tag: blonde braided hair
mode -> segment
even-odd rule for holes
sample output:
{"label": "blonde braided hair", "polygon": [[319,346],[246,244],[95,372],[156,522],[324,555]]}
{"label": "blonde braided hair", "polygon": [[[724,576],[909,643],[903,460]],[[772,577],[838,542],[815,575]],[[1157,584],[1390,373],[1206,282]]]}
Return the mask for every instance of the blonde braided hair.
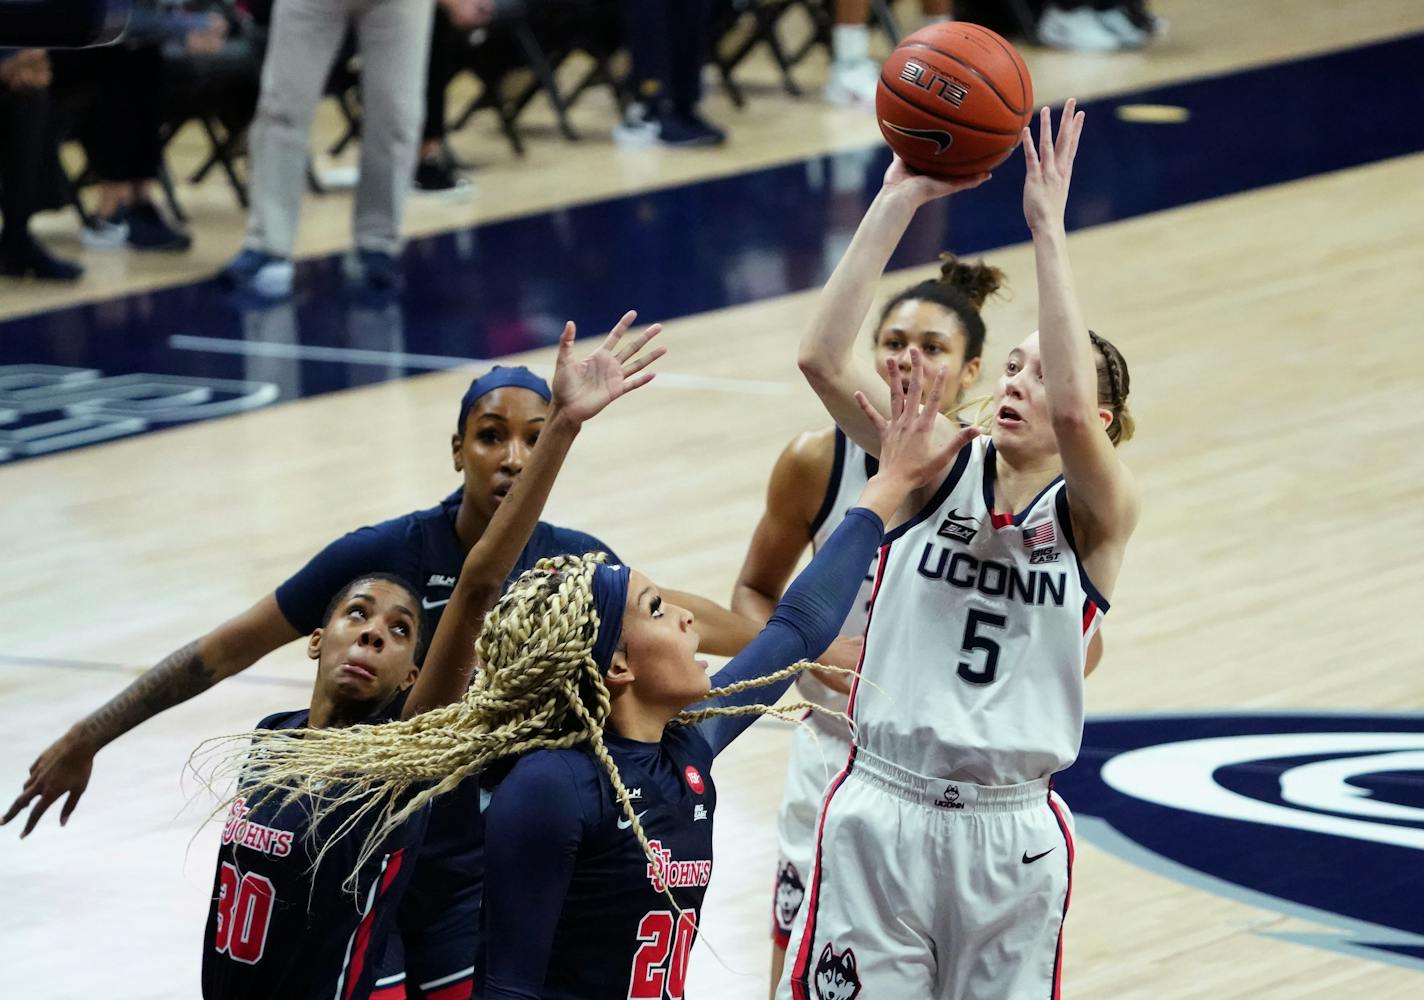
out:
{"label": "blonde braided hair", "polygon": [[[661,868],[603,738],[612,701],[592,652],[599,627],[593,592],[593,569],[606,558],[600,553],[543,559],[516,581],[488,614],[474,648],[480,667],[462,700],[407,720],[334,729],[261,730],[208,742],[199,751],[219,754],[220,770],[240,773],[239,789],[216,812],[242,795],[251,809],[270,799],[282,804],[306,798],[311,807],[310,833],[337,810],[351,807],[332,834],[325,835],[314,864],[319,865],[331,846],[374,812],[376,822],[357,857],[358,872],[393,831],[431,801],[491,765],[539,749],[563,749],[586,743],[608,774],[622,811],[655,871]],[[794,712],[821,707],[800,703],[785,706],[752,705],[682,712],[672,723],[684,725],[723,715],[768,714],[791,720]],[[778,682],[816,664],[805,660],[771,674],[708,692],[711,699]],[[664,894],[676,905],[664,879]]]}

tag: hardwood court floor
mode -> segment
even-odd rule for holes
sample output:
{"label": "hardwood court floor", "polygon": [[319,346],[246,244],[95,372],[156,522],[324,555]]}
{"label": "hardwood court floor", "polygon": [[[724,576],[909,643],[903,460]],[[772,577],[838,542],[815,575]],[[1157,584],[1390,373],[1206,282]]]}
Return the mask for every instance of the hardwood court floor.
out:
{"label": "hardwood court floor", "polygon": [[[1397,194],[1424,189],[1424,156],[1412,156],[1076,233],[1072,250],[1090,322],[1121,345],[1131,363],[1139,437],[1125,452],[1145,492],[1144,517],[1113,600],[1106,661],[1087,687],[1090,712],[1275,708],[1418,710],[1424,701],[1411,610],[1423,606],[1424,470],[1414,450],[1424,426],[1417,396],[1424,377],[1415,276],[1424,268],[1424,204]],[[254,600],[338,531],[431,503],[456,482],[446,468],[448,426],[467,375],[446,372],[377,385],[0,469],[0,605],[6,609],[0,687],[7,741],[0,757],[0,794],[7,805],[34,753],[146,665]],[[179,998],[193,996],[217,829],[198,824],[212,802],[177,781],[185,756],[202,738],[245,729],[267,712],[304,703],[311,675],[306,659],[291,646],[215,692],[159,718],[100,754],[89,793],[64,831],[50,819],[26,842],[0,842],[0,960],[7,971],[3,993],[39,997]],[[804,294],[682,319],[670,327],[665,372],[709,381],[666,379],[601,416],[579,440],[550,506],[549,519],[595,532],[660,582],[725,598],[756,519],[770,463],[792,434],[825,421],[794,369],[795,342],[813,296]],[[1424,989],[1419,973],[1263,936],[1311,925],[1184,887],[1080,844],[1066,948],[1066,995],[1097,998],[1405,998]],[[761,722],[718,762],[717,868],[688,985],[693,998],[762,997],[776,809],[787,742],[784,728]],[[1260,25],[1228,4],[1163,4],[1183,45],[1197,8],[1231,26],[1219,46],[1262,53],[1278,32],[1366,22],[1378,32],[1408,28],[1414,5],[1319,5],[1311,15]],[[991,363],[1035,325],[1031,254],[1023,245],[993,254],[1017,293],[988,312]],[[887,292],[925,274],[919,270],[889,276]],[[1335,42],[1324,29],[1302,51]],[[1220,57],[1203,41],[1202,66]]]}

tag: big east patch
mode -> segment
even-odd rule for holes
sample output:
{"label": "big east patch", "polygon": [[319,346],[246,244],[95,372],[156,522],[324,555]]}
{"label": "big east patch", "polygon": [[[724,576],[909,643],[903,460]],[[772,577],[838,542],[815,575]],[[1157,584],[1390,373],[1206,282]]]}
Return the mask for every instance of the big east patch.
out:
{"label": "big east patch", "polygon": [[1295,713],[1272,715],[1152,715],[1089,719],[1079,762],[1055,778],[1055,786],[1079,818],[1078,833],[1092,843],[1153,871],[1245,902],[1336,927],[1339,934],[1283,934],[1279,937],[1424,970],[1424,768],[1424,715]]}

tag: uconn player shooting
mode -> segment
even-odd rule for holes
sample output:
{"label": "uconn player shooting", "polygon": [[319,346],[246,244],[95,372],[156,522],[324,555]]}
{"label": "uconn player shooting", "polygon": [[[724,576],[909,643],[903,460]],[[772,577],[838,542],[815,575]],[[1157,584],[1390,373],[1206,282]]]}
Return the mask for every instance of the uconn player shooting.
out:
{"label": "uconn player shooting", "polygon": [[[486,1000],[513,998],[681,997],[698,914],[710,875],[716,791],[709,771],[715,756],[769,707],[753,703],[759,687],[772,699],[786,689],[808,656],[825,647],[850,608],[863,569],[881,541],[883,524],[912,490],[937,479],[973,429],[936,445],[933,430],[945,378],[940,372],[927,407],[920,404],[920,368],[916,363],[905,391],[894,385],[892,421],[878,420],[880,468],[840,527],[788,591],[764,631],[709,682],[692,613],[672,604],[644,574],[594,558],[559,557],[521,576],[480,625],[481,592],[474,581],[496,579],[502,566],[479,568],[480,549],[472,552],[408,704],[425,713],[392,725],[304,733],[302,739],[251,737],[265,761],[264,786],[288,794],[335,782],[351,790],[323,807],[337,810],[357,803],[387,818],[367,837],[363,857],[430,800],[479,775],[494,786],[486,812],[485,942],[477,991]],[[529,531],[576,425],[573,414],[553,418],[497,527],[512,561],[519,533]],[[475,683],[467,684],[474,663],[462,642],[477,634]],[[424,781],[432,784],[406,801],[405,796]]]}
{"label": "uconn player shooting", "polygon": [[[756,528],[732,597],[732,610],[761,622],[768,618],[808,545],[814,551],[824,545],[878,466],[878,460],[836,426],[799,434],[778,457],[768,486],[766,508]],[[970,263],[944,252],[939,275],[899,291],[882,309],[870,343],[877,373],[888,382],[890,367],[902,378],[909,377],[911,348],[917,349],[927,365],[948,368],[950,389],[942,411],[949,417],[976,404],[961,401],[979,378],[986,330],[980,311],[986,300],[1002,288],[1004,273],[982,262]],[[820,809],[829,780],[843,764],[850,749],[851,730],[843,719],[828,712],[812,712],[794,732],[777,822],[778,860],[772,906],[772,990],[780,980],[791,925],[804,899]],[[796,681],[800,697],[835,712],[846,712],[850,680],[844,674],[807,671]],[[840,630],[842,636],[860,638],[864,635],[877,560],[871,561],[855,603]],[[1095,634],[1085,670],[1090,673],[1101,654],[1101,636]]]}
{"label": "uconn player shooting", "polygon": [[[803,998],[854,995],[1012,1000],[1057,996],[1073,851],[1069,817],[1050,789],[1051,776],[1074,761],[1082,738],[1084,669],[1088,643],[1104,614],[1138,515],[1138,494],[1114,447],[1131,435],[1127,367],[1119,351],[1084,326],[1066,251],[1064,209],[1083,116],[1068,101],[1055,144],[1048,109],[1043,109],[1039,151],[1026,130],[1022,138],[1028,170],[1023,199],[1037,262],[1040,330],[1011,351],[994,389],[990,437],[962,448],[949,472],[914,498],[913,514],[887,532],[876,573],[859,677],[850,697],[856,744],[822,807],[807,898],[792,930],[788,967],[777,996]],[[884,387],[852,364],[852,345],[884,268],[919,205],[983,181],[949,182],[911,174],[897,159],[820,299],[800,356],[801,368],[839,425],[870,451],[876,447],[874,428],[855,401],[858,390],[884,405]],[[955,423],[943,420],[940,434],[956,434]]]}

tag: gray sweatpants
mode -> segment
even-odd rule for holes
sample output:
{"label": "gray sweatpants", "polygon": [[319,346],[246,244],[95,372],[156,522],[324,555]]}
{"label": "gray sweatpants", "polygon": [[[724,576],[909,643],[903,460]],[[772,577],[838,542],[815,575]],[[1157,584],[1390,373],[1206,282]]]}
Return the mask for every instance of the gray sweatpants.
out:
{"label": "gray sweatpants", "polygon": [[360,57],[363,116],[359,181],[355,196],[353,227],[356,246],[396,255],[401,248],[400,229],[405,199],[411,186],[421,132],[434,0],[276,0],[263,70],[259,106],[250,134],[251,203],[245,246],[281,256],[292,255],[305,180],[311,124],[326,79],[350,20],[355,22]]}

